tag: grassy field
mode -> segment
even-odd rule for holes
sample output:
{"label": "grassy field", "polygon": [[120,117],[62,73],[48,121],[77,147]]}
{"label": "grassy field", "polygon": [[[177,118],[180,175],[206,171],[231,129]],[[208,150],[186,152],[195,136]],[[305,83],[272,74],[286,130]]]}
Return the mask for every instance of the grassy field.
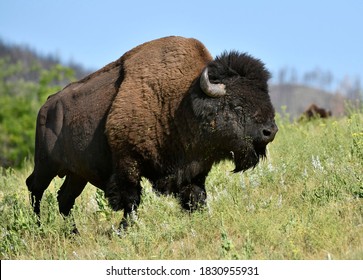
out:
{"label": "grassy field", "polygon": [[7,259],[363,259],[363,115],[355,113],[348,117],[340,119],[318,120],[300,123],[290,123],[280,117],[276,118],[280,129],[274,142],[268,146],[268,158],[251,171],[233,175],[233,163],[225,162],[215,165],[207,180],[208,206],[202,211],[190,214],[182,210],[175,198],[159,196],[153,193],[147,180],[143,181],[144,190],[141,205],[133,226],[121,234],[116,229],[123,214],[109,209],[102,193],[89,185],[75,203],[74,215],[81,236],[69,236],[70,224],[59,215],[56,194],[63,180],[55,179],[44,195],[42,202],[42,225],[38,227],[29,202],[28,194],[24,181],[31,171],[32,163],[26,163],[22,170],[0,170],[0,259]]}

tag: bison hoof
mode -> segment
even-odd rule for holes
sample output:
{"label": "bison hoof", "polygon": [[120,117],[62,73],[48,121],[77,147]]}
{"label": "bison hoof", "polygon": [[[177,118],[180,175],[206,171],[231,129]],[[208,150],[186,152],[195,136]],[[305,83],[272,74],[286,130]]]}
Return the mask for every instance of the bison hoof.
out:
{"label": "bison hoof", "polygon": [[80,232],[79,231],[75,226],[71,231],[71,235],[78,235],[76,236],[80,235]]}
{"label": "bison hoof", "polygon": [[120,231],[125,230],[129,227],[129,223],[128,223],[127,219],[123,218],[120,223],[119,227]]}
{"label": "bison hoof", "polygon": [[192,212],[205,206],[206,204],[206,200],[207,196],[205,190],[202,188],[196,185],[189,185],[182,189],[180,193],[181,203],[183,208],[187,210]]}
{"label": "bison hoof", "polygon": [[123,217],[119,225],[119,232],[122,233],[122,232],[127,230],[129,227],[133,225],[135,221],[134,220],[134,215],[137,215],[133,212],[129,214],[128,213],[127,217]]}

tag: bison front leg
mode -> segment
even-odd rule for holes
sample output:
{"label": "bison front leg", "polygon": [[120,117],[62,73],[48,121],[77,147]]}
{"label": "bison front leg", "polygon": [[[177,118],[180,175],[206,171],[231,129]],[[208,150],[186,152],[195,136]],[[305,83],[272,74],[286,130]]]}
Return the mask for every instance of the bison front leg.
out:
{"label": "bison front leg", "polygon": [[124,215],[120,223],[120,229],[126,229],[128,225],[128,221],[132,213],[136,211],[140,203],[141,197],[141,186],[140,182],[141,178],[140,172],[138,168],[137,162],[133,160],[123,161],[122,168],[117,168],[118,171],[113,174],[110,178],[105,191],[105,195],[109,202],[112,209],[116,211],[124,209]]}
{"label": "bison front leg", "polygon": [[207,192],[206,194],[205,186],[206,174],[202,174],[200,175],[199,175],[193,179],[191,184],[189,184],[180,187],[180,194],[179,192],[181,203],[183,207],[183,208],[189,211],[194,211],[200,208],[205,206],[206,204]]}
{"label": "bison front leg", "polygon": [[190,184],[185,186],[181,187],[180,193],[180,197],[181,203],[183,208],[189,211],[194,211],[201,208],[201,207],[205,206],[206,202],[206,197],[207,197],[205,189],[199,186],[192,184]]}

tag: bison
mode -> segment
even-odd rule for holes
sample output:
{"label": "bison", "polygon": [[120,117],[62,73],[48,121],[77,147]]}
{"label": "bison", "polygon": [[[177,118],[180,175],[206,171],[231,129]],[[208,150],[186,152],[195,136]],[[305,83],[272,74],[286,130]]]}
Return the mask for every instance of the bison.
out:
{"label": "bison", "polygon": [[56,94],[50,96],[40,110],[37,118],[34,163],[34,170],[26,181],[35,213],[40,216],[40,202],[44,191],[55,176],[66,177],[57,194],[60,213],[65,216],[69,215],[75,201],[89,182],[103,191],[113,210],[125,210],[120,226],[126,228],[129,215],[138,208],[142,189],[140,182],[142,176],[148,179],[158,193],[176,195],[185,209],[192,211],[205,204],[206,198],[205,180],[213,164],[229,158],[235,162],[234,172],[244,171],[257,165],[260,159],[266,157],[266,145],[273,140],[278,130],[274,120],[274,111],[268,92],[269,72],[261,61],[247,54],[235,51],[225,52],[213,59],[204,45],[196,39],[172,36],[147,42],[127,52],[120,58],[81,80],[70,84]]}
{"label": "bison", "polygon": [[313,103],[305,110],[300,118],[301,120],[305,119],[310,120],[314,118],[327,118],[332,116],[332,115],[331,111],[317,106],[317,105]]}

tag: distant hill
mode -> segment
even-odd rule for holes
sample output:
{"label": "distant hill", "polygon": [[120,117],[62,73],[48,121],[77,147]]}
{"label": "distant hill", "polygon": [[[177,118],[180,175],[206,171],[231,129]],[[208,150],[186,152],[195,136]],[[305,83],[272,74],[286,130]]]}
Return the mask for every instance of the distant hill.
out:
{"label": "distant hill", "polygon": [[280,85],[270,85],[270,92],[271,100],[277,112],[282,113],[282,107],[285,107],[286,112],[290,114],[290,118],[293,119],[298,117],[304,112],[307,107],[313,103],[328,110],[332,111],[333,116],[340,116],[344,114],[344,98],[340,94],[336,94],[330,93],[320,89],[309,87],[304,85],[288,84],[284,84]]}
{"label": "distant hill", "polygon": [[53,66],[61,64],[62,65],[73,69],[76,77],[78,80],[93,71],[88,69],[77,63],[72,62],[70,63],[65,63],[58,58],[54,55],[45,55],[37,53],[37,52],[29,47],[22,45],[12,44],[6,43],[0,39],[0,58],[7,59],[7,64],[12,65],[22,62],[22,69],[21,73],[17,73],[19,79],[23,79],[27,81],[32,81],[37,82],[39,79],[39,69],[50,70]]}

